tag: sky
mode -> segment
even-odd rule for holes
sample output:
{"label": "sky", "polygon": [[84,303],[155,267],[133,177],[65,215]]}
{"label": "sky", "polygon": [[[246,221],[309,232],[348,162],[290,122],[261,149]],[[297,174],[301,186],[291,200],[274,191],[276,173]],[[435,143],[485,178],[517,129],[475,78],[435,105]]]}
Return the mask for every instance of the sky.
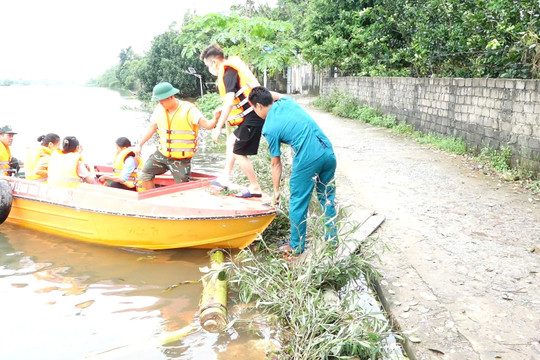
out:
{"label": "sky", "polygon": [[[201,15],[213,12],[227,12],[231,5],[242,4],[245,0],[89,0],[30,0],[18,1],[0,1],[0,79],[21,79],[37,81],[68,82],[80,83],[92,78],[97,78],[119,61],[118,56],[121,50],[131,46],[136,53],[142,55],[150,48],[151,42],[155,36],[167,31],[172,22],[181,23],[186,11],[190,9]],[[273,7],[278,0],[257,0],[256,3],[267,3]]]}

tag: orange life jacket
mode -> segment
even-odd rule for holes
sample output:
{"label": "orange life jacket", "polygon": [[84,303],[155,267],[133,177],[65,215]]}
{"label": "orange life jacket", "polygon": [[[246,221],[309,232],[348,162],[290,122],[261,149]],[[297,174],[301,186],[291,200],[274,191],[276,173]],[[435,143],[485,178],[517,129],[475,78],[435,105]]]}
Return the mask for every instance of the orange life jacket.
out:
{"label": "orange life jacket", "polygon": [[[227,120],[232,127],[241,124],[244,120],[244,116],[253,111],[253,107],[251,105],[244,111],[244,105],[248,104],[248,98],[252,88],[260,85],[257,79],[246,64],[238,57],[231,57],[223,62],[218,71],[217,82],[218,91],[221,97],[224,98],[226,94],[226,90],[223,77],[227,68],[232,68],[236,70],[238,74],[240,85],[240,89],[235,93],[234,104]],[[240,101],[240,97],[243,93],[244,99]]]}
{"label": "orange life jacket", "polygon": [[170,120],[169,115],[164,107],[159,113],[157,123],[157,132],[159,136],[159,151],[165,156],[169,158],[180,159],[191,159],[197,149],[198,125],[192,125],[188,117],[189,111],[196,106],[189,102],[183,101],[179,101],[179,106]]}
{"label": "orange life jacket", "polygon": [[12,157],[9,146],[4,145],[1,141],[0,143],[0,175],[2,175],[9,176],[10,174],[9,170]]}
{"label": "orange life jacket", "polygon": [[[133,147],[129,147],[120,151],[116,156],[113,165],[113,175],[119,177],[121,174],[125,164],[124,163],[126,159],[129,155],[135,155]],[[138,175],[140,170],[142,169],[143,161],[138,157],[134,157],[137,164],[137,166],[134,171],[130,175],[130,176],[123,184],[130,188],[134,188],[136,185],[138,190],[139,188]]]}
{"label": "orange life jacket", "polygon": [[47,177],[44,173],[36,174],[36,168],[39,162],[42,157],[50,156],[53,152],[50,148],[43,146],[38,146],[40,147],[28,148],[26,150],[26,156],[24,165],[25,169],[25,178],[29,180],[43,181],[47,181]]}
{"label": "orange life jacket", "polygon": [[49,160],[48,177],[48,184],[70,187],[75,187],[81,184],[82,182],[77,172],[78,162],[83,160],[79,152],[64,153],[59,150],[52,152]]}

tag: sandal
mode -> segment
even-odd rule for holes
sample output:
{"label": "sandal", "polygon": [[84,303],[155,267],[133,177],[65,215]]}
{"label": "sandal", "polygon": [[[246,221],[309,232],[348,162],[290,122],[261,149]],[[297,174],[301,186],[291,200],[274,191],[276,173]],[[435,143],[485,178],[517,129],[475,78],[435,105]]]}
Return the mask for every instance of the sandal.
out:
{"label": "sandal", "polygon": [[227,190],[228,188],[228,186],[221,183],[218,179],[215,179],[211,181],[211,185],[217,186],[218,187],[224,190]]}

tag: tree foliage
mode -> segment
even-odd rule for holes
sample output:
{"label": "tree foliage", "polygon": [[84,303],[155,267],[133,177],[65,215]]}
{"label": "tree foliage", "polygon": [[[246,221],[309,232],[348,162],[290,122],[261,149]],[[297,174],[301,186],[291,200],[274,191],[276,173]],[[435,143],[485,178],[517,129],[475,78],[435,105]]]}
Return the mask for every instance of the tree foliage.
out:
{"label": "tree foliage", "polygon": [[196,56],[187,56],[183,55],[183,46],[176,41],[181,32],[171,29],[168,31],[155,37],[153,41],[150,49],[145,56],[137,71],[137,75],[140,80],[142,88],[145,92],[150,93],[156,84],[163,81],[167,81],[180,90],[180,96],[185,97],[195,97],[200,94],[199,85],[199,80],[186,72],[190,66],[200,70],[204,68],[204,64]]}
{"label": "tree foliage", "polygon": [[[196,16],[188,20],[182,29],[182,33],[177,41],[185,47],[184,55],[189,56],[198,56],[205,47],[216,42],[222,46],[226,54],[239,56],[260,71],[267,69],[272,73],[298,61],[297,57],[299,41],[289,36],[293,28],[291,23],[258,16],[252,17],[243,16],[234,12],[229,15],[214,13],[203,16]],[[264,47],[271,51],[263,51]]]}
{"label": "tree foliage", "polygon": [[143,56],[136,55],[130,47],[120,51],[118,64],[111,68],[97,81],[98,85],[124,88],[142,92],[147,98],[155,83],[167,80],[180,89],[183,97],[197,96],[199,92],[198,79],[186,73],[187,67],[194,67],[206,82],[214,80],[198,57],[200,53],[207,45],[217,41],[228,55],[238,55],[260,72],[267,68],[271,76],[302,59],[320,69],[330,68],[344,75],[379,76],[540,78],[540,1],[534,0],[278,0],[278,6],[272,9],[267,6],[255,7],[253,0],[247,0],[241,5],[234,6],[229,14],[214,13],[202,16],[185,13],[182,28],[174,31],[174,22],[167,32],[156,36],[148,53]]}
{"label": "tree foliage", "polygon": [[[201,51],[211,43],[216,42],[222,46],[227,55],[236,55],[241,57],[248,63],[261,72],[266,69],[272,74],[298,61],[297,55],[300,43],[289,36],[293,31],[293,25],[287,22],[258,16],[253,8],[254,17],[241,16],[236,11],[228,15],[215,13],[201,16],[186,13],[182,30],[175,30],[173,23],[168,31],[155,37],[149,51],[142,57],[136,56],[130,48],[122,49],[119,55],[119,64],[108,70],[96,83],[101,86],[120,87],[139,91],[148,98],[154,85],[161,81],[167,81],[179,88],[181,97],[195,97],[200,95],[199,80],[185,71],[192,66],[203,78],[203,82],[211,82],[215,80],[199,57]],[[242,7],[236,7],[239,12]],[[265,47],[269,51],[262,51]],[[266,6],[265,11],[270,11]]]}
{"label": "tree foliage", "polygon": [[139,83],[137,75],[137,70],[140,63],[140,56],[134,53],[131,47],[125,48],[127,49],[122,49],[119,55],[120,62],[116,68],[116,78],[118,81],[120,87],[133,91],[137,90]]}
{"label": "tree foliage", "polygon": [[330,67],[335,68],[343,74],[368,75],[446,76],[479,77],[508,77],[527,78],[540,76],[540,52],[539,47],[540,19],[539,2],[535,0],[381,0],[344,0],[338,1],[314,0],[303,2],[296,0],[279,0],[279,10],[273,14],[278,18],[291,16],[290,21],[295,24],[301,45],[302,57],[320,69]]}
{"label": "tree foliage", "polygon": [[533,57],[533,49],[539,45],[537,36],[536,43],[531,35],[540,32],[539,3],[535,0],[478,0],[470,1],[448,0],[430,0],[416,5],[417,20],[411,29],[409,53],[416,75],[427,75],[477,77],[508,77],[525,78],[532,77],[535,71],[532,65]]}

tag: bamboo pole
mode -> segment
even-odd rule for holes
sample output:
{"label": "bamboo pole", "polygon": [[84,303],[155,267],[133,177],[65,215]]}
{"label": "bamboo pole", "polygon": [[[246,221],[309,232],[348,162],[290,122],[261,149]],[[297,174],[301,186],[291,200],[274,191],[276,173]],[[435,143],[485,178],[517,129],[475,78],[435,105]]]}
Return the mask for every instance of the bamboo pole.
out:
{"label": "bamboo pole", "polygon": [[203,283],[203,290],[199,310],[199,316],[201,327],[207,331],[215,333],[223,330],[227,324],[227,285],[225,273],[222,269],[224,254],[221,250],[217,249],[212,251],[210,255],[211,263],[211,273],[202,279]]}

